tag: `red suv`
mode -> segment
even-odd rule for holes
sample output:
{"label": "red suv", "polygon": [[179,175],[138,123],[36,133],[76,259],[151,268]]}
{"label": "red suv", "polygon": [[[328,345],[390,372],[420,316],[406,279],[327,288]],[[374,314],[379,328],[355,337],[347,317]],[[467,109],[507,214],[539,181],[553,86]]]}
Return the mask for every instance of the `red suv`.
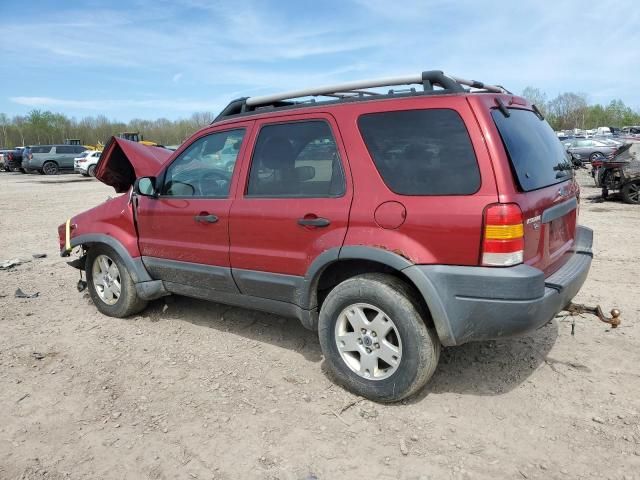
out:
{"label": "red suv", "polygon": [[[429,380],[437,365],[441,347],[522,334],[547,324],[576,295],[586,278],[591,264],[592,230],[577,226],[579,191],[565,150],[536,107],[502,88],[427,71],[415,76],[365,81],[232,101],[211,125],[197,132],[175,152],[114,137],[106,147],[96,170],[96,177],[123,194],[72,218],[58,228],[63,257],[76,248],[80,256],[72,265],[85,270],[90,294],[97,308],[107,316],[122,317],[142,311],[150,300],[174,293],[298,318],[307,328],[317,330],[326,361],[335,379],[355,393],[377,401],[395,401],[413,394]],[[380,88],[416,84],[421,87],[380,92]]]}

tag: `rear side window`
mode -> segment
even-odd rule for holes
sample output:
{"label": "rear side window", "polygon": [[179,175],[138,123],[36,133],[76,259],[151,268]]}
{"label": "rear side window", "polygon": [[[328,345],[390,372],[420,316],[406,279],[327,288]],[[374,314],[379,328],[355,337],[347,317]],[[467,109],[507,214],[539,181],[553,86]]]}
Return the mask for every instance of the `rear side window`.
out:
{"label": "rear side window", "polygon": [[76,153],[75,147],[73,146],[69,146],[63,145],[65,146],[57,146],[56,149],[56,153],[59,154],[67,154]]}
{"label": "rear side window", "polygon": [[322,120],[264,126],[260,131],[254,152],[247,190],[247,196],[266,197],[302,197],[311,198],[334,197],[343,195],[345,190],[345,180],[334,137],[328,124]]}
{"label": "rear side window", "polygon": [[448,109],[428,109],[375,113],[361,116],[358,121],[359,128],[370,154],[384,182],[393,192],[403,195],[467,195],[476,192],[480,186],[480,174],[474,151],[463,120],[456,111]]}
{"label": "rear side window", "polygon": [[506,117],[498,110],[492,111],[492,116],[501,136],[520,187],[524,191],[530,191],[546,187],[567,180],[573,176],[573,170],[564,148],[552,129],[546,121],[542,120],[532,111],[516,109],[509,109],[510,116]]}

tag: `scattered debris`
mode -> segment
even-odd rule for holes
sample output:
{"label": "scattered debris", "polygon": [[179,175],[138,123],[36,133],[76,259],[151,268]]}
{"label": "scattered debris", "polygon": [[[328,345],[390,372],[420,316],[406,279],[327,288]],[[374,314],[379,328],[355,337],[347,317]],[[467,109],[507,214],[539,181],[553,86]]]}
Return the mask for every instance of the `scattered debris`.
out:
{"label": "scattered debris", "polygon": [[17,257],[12,259],[6,260],[0,263],[0,270],[7,270],[19,265],[30,262],[32,260],[28,259],[24,259],[18,258]]}
{"label": "scattered debris", "polygon": [[604,424],[605,422],[602,418],[595,416],[592,418],[592,422],[593,421],[600,424]]}
{"label": "scattered debris", "polygon": [[341,414],[348,410],[350,408],[356,405],[364,400],[364,398],[358,398],[348,403],[340,409],[339,413]]}
{"label": "scattered debris", "polygon": [[32,294],[28,294],[24,292],[19,288],[16,291],[14,296],[17,298],[35,298],[39,296],[39,292],[36,292]]}
{"label": "scattered debris", "polygon": [[46,355],[42,353],[38,352],[34,352],[31,355],[34,359],[38,360],[42,360]]}
{"label": "scattered debris", "polygon": [[20,403],[23,400],[30,396],[30,395],[31,394],[27,393],[25,394],[16,401],[16,403]]}
{"label": "scattered debris", "polygon": [[404,438],[400,438],[400,450],[402,454],[402,455],[406,456],[409,452],[405,441]]}
{"label": "scattered debris", "polygon": [[35,253],[37,254],[32,254],[32,257],[35,259],[39,259],[48,257],[46,253]]}

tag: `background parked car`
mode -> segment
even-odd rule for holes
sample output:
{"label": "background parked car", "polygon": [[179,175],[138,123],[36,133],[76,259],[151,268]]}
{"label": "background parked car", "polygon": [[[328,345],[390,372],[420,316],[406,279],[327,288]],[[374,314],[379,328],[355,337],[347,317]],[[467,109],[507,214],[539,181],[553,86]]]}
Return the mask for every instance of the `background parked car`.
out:
{"label": "background parked car", "polygon": [[5,171],[16,171],[21,170],[22,166],[22,152],[25,147],[18,147],[8,152],[5,158]]}
{"label": "background parked car", "polygon": [[94,150],[89,150],[84,152],[81,156],[74,159],[74,172],[82,174],[84,176],[95,176],[95,169],[98,161],[102,152]]}
{"label": "background parked car", "polygon": [[613,155],[617,151],[618,146],[591,139],[581,139],[577,138],[563,142],[569,153],[573,155],[579,155],[579,157],[583,162],[596,160],[599,158],[605,158]]}
{"label": "background parked car", "polygon": [[8,156],[8,153],[12,151],[13,150],[7,149],[2,149],[4,150],[0,150],[0,170],[4,170],[5,168],[5,162]]}
{"label": "background parked car", "polygon": [[43,174],[54,175],[62,171],[73,171],[74,167],[74,158],[87,149],[81,145],[66,145],[43,145],[31,147],[32,158],[22,166],[27,171],[37,171]]}

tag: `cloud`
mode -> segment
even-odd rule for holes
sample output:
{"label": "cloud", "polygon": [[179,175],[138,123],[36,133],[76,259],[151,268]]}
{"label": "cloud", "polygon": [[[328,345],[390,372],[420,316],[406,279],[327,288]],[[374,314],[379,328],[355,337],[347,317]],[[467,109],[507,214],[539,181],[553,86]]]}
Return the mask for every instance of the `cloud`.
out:
{"label": "cloud", "polygon": [[[232,3],[202,0],[132,0],[130,8],[104,7],[93,10],[93,4],[70,3],[67,7],[45,8],[22,15],[16,6],[3,24],[4,38],[20,38],[19,42],[0,42],[0,63],[15,66],[30,83],[5,77],[2,92],[12,98],[9,105],[38,106],[74,110],[107,109],[137,116],[137,108],[153,114],[164,109],[174,112],[209,109],[208,104],[222,106],[235,97],[359,79],[417,73],[427,69],[442,69],[451,74],[501,84],[518,93],[527,85],[542,88],[550,98],[563,91],[587,91],[595,101],[607,102],[616,96],[635,107],[640,106],[640,95],[635,84],[640,75],[640,55],[636,47],[640,42],[640,11],[631,0],[602,0],[586,8],[577,0],[558,2],[551,9],[545,2],[506,2],[486,0],[480,9],[473,0],[395,0],[391,8],[386,0],[327,1],[322,9],[311,9],[308,2],[247,0]],[[608,27],[592,29],[605,21]],[[38,35],[24,35],[24,31],[34,31]],[[189,90],[183,88],[188,78]]]}
{"label": "cloud", "polygon": [[164,99],[146,99],[142,100],[134,99],[101,99],[79,100],[49,97],[29,96],[19,96],[8,98],[13,103],[34,108],[62,108],[69,109],[90,110],[98,112],[126,109],[155,109],[168,110],[174,112],[182,112],[209,111],[218,109],[223,105],[225,100],[220,98],[207,100],[177,99],[170,100]]}

